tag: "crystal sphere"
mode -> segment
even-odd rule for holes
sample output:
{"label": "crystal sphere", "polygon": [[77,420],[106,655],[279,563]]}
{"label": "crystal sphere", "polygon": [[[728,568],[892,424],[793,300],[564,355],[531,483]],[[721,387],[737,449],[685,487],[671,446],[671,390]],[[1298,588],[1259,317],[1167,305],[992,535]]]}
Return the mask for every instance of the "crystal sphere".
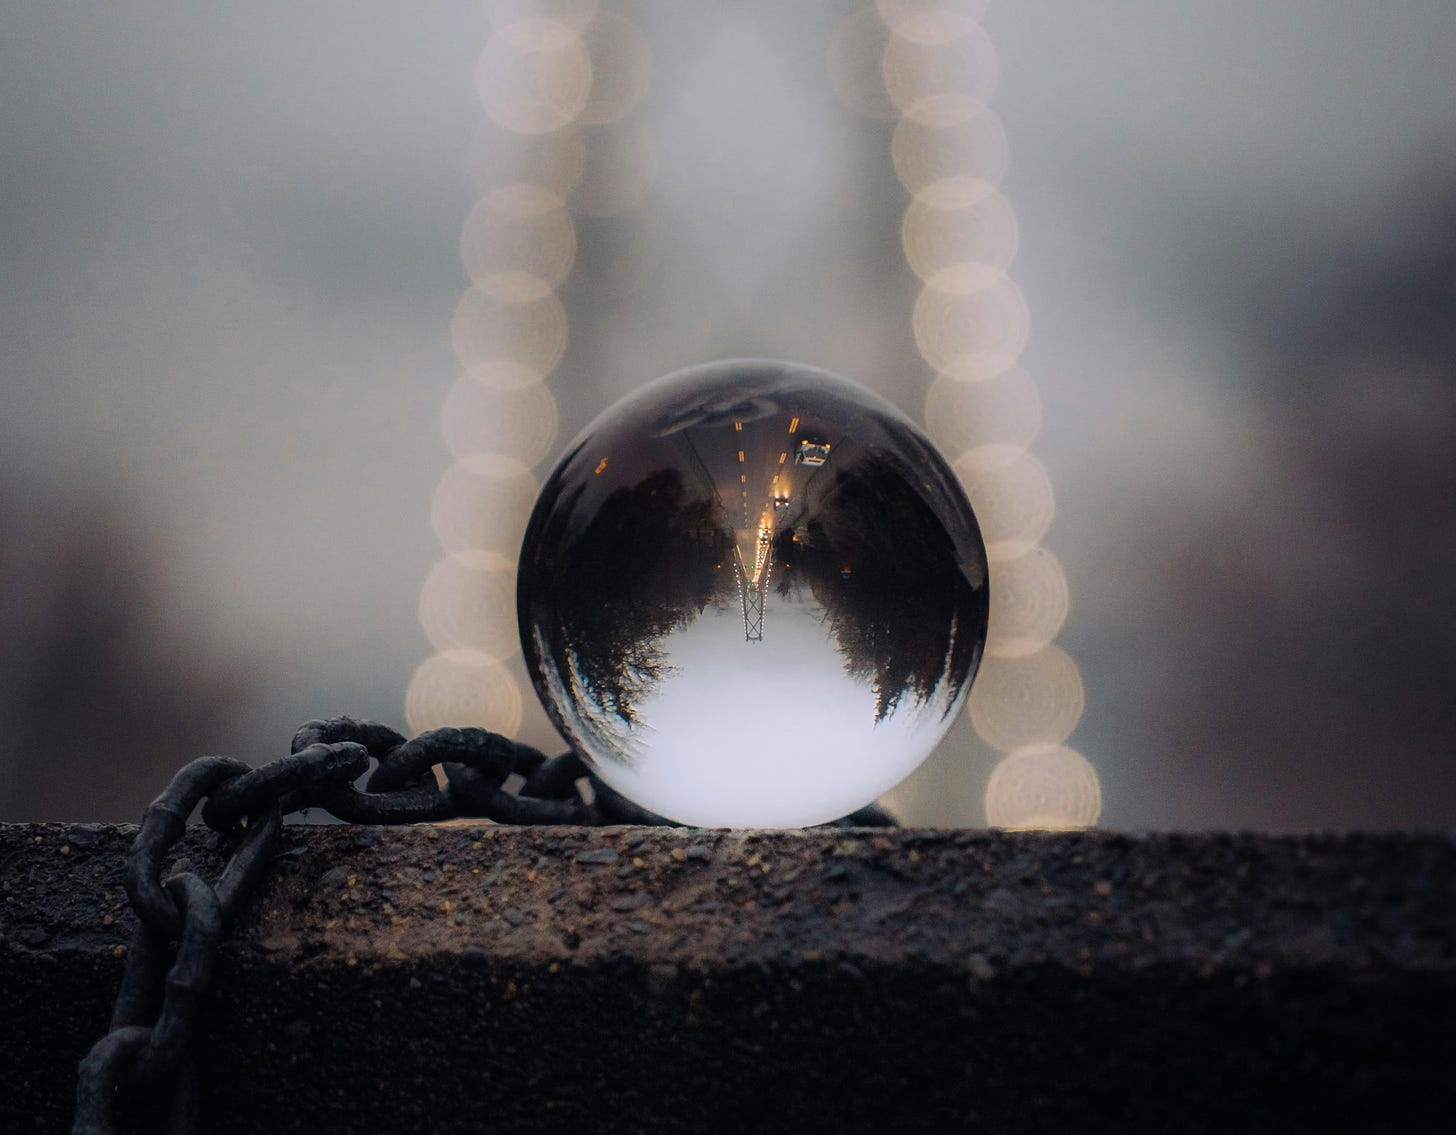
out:
{"label": "crystal sphere", "polygon": [[610,786],[656,814],[691,825],[789,827],[832,821],[871,802],[920,765],[952,723],[979,665],[987,628],[987,560],[977,522],[952,471],[912,421],[870,391],[822,370],[776,360],[731,360],[689,368],[653,382],[608,409],[575,439],[546,481],[531,516],[520,557],[517,600],[523,650],[536,690],[555,725]]}

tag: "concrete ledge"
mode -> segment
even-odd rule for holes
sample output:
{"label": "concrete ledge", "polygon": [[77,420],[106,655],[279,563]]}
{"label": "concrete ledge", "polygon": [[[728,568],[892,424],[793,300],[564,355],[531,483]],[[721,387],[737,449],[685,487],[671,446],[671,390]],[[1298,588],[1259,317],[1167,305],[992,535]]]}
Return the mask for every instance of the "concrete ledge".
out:
{"label": "concrete ledge", "polygon": [[[774,833],[662,829],[358,828],[290,827],[274,873],[222,950],[203,1049],[207,1129],[218,1132],[702,1132],[706,1130],[927,1132],[1444,1131],[1456,1107],[1456,839],[1439,835],[1289,837],[852,830]],[[132,923],[119,875],[132,827],[0,824],[0,1131],[67,1131],[76,1061],[105,1029]],[[217,838],[198,829],[180,850],[208,878],[220,868]]]}

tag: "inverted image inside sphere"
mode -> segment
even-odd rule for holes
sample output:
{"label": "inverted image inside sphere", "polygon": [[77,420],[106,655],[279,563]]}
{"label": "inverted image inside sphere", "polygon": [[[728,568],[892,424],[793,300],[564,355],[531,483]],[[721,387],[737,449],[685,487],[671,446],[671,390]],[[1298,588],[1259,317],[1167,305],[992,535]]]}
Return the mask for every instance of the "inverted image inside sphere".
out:
{"label": "inverted image inside sphere", "polygon": [[951,724],[979,664],[987,626],[986,557],[976,521],[951,470],[911,421],[869,391],[829,373],[780,361],[736,360],[688,369],[651,384],[611,408],[580,435],[547,480],[530,520],[519,563],[518,602],[523,648],[536,688],[555,724],[612,787],[664,817],[700,826],[801,826],[833,820],[874,800],[919,765]]}

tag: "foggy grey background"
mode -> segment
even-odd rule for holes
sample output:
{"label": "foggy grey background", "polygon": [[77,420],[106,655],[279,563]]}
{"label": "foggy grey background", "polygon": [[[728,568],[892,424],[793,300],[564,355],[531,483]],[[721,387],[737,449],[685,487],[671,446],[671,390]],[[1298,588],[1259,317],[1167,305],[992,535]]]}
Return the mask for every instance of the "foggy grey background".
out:
{"label": "foggy grey background", "polygon": [[[1009,138],[1013,166],[1001,185],[1021,223],[1016,277],[1033,315],[1024,364],[1040,383],[1045,423],[1033,449],[1050,470],[1059,511],[1046,543],[1067,569],[1073,610],[1059,641],[1080,663],[1088,709],[1071,741],[1103,779],[1103,826],[1271,829],[1449,826],[1456,815],[1456,513],[1456,87],[1456,4],[1425,2],[994,0],[983,22],[1001,61],[994,107]],[[457,371],[447,323],[466,282],[456,244],[475,196],[467,156],[481,117],[471,78],[489,26],[478,3],[31,3],[7,4],[0,30],[0,818],[133,819],[179,763],[206,750],[270,760],[302,719],[342,712],[402,723],[404,684],[430,648],[415,619],[420,583],[440,552],[429,525],[429,498],[449,461],[439,411]],[[614,397],[662,372],[717,356],[777,355],[840,370],[917,415],[930,374],[907,347],[915,284],[898,251],[904,196],[890,167],[888,125],[853,118],[834,98],[823,61],[833,26],[859,4],[621,3],[654,48],[655,80],[640,115],[659,169],[630,239],[650,242],[657,267],[647,287],[616,298],[575,277],[564,290],[573,343],[550,385],[561,405],[560,446]],[[981,792],[995,758],[962,722],[925,769],[914,822],[982,824]]]}

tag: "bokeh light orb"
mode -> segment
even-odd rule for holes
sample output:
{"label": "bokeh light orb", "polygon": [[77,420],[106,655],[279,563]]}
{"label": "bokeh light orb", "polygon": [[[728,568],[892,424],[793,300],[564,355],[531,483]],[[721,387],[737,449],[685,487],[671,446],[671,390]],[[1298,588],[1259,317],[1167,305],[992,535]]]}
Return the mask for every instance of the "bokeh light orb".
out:
{"label": "bokeh light orb", "polygon": [[920,765],[956,718],[982,657],[988,618],[987,558],[978,525],[954,473],[912,421],[879,397],[843,378],[805,366],[769,360],[732,360],[689,368],[649,384],[606,411],[575,440],[547,479],[529,520],[516,579],[522,647],[536,690],[555,725],[611,787],[663,817],[694,825],[792,827],[831,821],[870,803]]}

